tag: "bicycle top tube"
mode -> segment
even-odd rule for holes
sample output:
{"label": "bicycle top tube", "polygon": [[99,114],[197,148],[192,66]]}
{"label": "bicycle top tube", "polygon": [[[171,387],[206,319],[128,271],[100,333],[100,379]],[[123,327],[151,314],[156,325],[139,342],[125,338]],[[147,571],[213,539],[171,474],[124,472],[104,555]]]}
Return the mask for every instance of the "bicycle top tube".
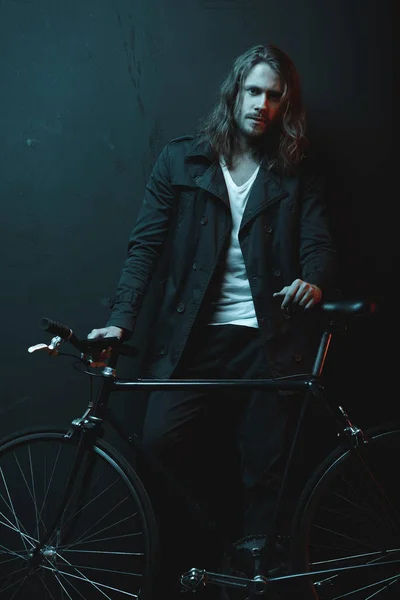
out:
{"label": "bicycle top tube", "polygon": [[115,378],[110,387],[111,391],[127,391],[133,389],[156,390],[202,389],[232,389],[247,388],[274,389],[298,391],[303,391],[313,385],[313,379],[311,375],[307,373],[289,377],[261,379],[139,379],[132,380]]}

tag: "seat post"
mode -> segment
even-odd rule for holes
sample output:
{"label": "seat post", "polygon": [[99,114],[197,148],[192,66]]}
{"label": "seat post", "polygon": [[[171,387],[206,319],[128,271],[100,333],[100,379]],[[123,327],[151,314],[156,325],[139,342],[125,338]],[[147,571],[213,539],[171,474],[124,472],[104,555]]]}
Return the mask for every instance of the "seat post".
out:
{"label": "seat post", "polygon": [[323,333],[320,342],[312,370],[312,375],[317,378],[321,376],[324,366],[326,358],[329,348],[332,336],[332,330],[331,332],[328,327]]}

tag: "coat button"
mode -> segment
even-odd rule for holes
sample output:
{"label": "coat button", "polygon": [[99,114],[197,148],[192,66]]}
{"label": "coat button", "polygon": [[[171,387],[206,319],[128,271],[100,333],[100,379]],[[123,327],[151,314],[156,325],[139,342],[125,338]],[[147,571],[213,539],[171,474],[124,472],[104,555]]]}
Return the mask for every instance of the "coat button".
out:
{"label": "coat button", "polygon": [[192,269],[195,270],[197,269],[197,264],[195,261],[192,266]]}
{"label": "coat button", "polygon": [[203,216],[200,221],[201,225],[206,225],[208,222],[208,218],[204,216]]}
{"label": "coat button", "polygon": [[168,346],[166,345],[164,345],[160,350],[160,354],[161,356],[165,356],[167,354],[168,350]]}
{"label": "coat button", "polygon": [[265,232],[269,234],[272,233],[272,229],[271,225],[264,225],[264,228]]}
{"label": "coat button", "polygon": [[301,362],[302,358],[301,354],[294,354],[293,359],[294,357],[294,361],[298,363]]}
{"label": "coat button", "polygon": [[185,309],[185,305],[183,303],[179,303],[176,309],[178,313],[183,313]]}
{"label": "coat button", "polygon": [[279,269],[275,269],[273,270],[273,274],[276,278],[277,277],[281,276],[281,271]]}

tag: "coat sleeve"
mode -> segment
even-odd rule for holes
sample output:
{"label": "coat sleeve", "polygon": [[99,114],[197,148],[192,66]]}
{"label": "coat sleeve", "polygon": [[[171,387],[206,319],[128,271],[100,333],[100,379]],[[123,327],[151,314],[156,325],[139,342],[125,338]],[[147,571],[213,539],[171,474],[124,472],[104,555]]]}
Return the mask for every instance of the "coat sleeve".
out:
{"label": "coat sleeve", "polygon": [[158,159],[153,169],[146,187],[144,199],[135,224],[129,239],[126,258],[124,262],[114,298],[111,303],[111,314],[106,326],[114,325],[124,329],[128,338],[133,332],[143,299],[159,261],[168,232],[172,214],[175,196],[172,184],[169,147],[165,146]]}
{"label": "coat sleeve", "polygon": [[307,174],[303,180],[301,196],[300,237],[300,260],[302,272],[302,278],[308,282],[317,285],[324,293],[331,289],[335,284],[334,280],[337,266],[337,259],[336,252],[333,242],[324,194],[324,179],[320,176]]}

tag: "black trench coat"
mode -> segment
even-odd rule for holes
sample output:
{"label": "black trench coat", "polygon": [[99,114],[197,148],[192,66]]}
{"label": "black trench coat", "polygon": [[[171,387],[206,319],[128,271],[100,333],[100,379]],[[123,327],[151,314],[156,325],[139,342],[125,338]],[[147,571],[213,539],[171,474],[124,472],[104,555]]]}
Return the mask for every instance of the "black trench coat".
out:
{"label": "black trench coat", "polygon": [[[210,147],[198,144],[192,136],[186,136],[171,141],[163,149],[147,184],[143,203],[129,241],[127,254],[107,325],[116,325],[132,333],[147,289],[161,257],[163,264],[159,275],[163,291],[157,309],[157,318],[151,329],[156,335],[148,347],[145,375],[160,378],[170,378],[180,358],[190,333],[204,305],[206,295],[229,238],[231,225],[228,193],[221,168],[214,159]],[[271,373],[273,377],[303,372],[309,368],[316,351],[317,310],[298,310],[291,316],[285,315],[280,307],[282,298],[273,298],[272,294],[298,277],[319,286],[324,294],[333,287],[336,257],[328,222],[321,180],[303,166],[296,175],[282,176],[268,169],[264,160],[253,186],[242,220],[239,237],[259,326]]]}

